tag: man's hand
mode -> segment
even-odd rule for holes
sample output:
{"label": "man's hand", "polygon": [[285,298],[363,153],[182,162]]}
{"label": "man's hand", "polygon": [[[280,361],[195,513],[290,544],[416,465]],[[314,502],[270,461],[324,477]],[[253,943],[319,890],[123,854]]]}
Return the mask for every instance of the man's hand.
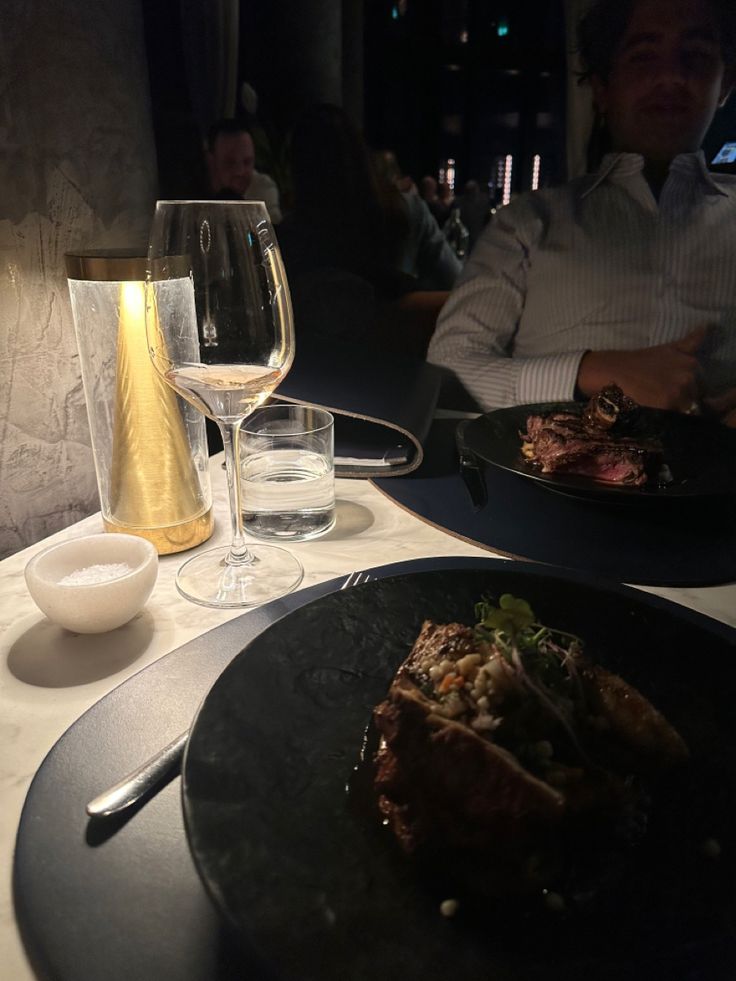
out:
{"label": "man's hand", "polygon": [[697,351],[707,335],[708,326],[695,329],[679,340],[661,345],[629,351],[590,351],[583,356],[578,373],[577,386],[584,396],[590,397],[606,385],[615,382],[630,397],[641,405],[684,412],[689,410],[699,397]]}

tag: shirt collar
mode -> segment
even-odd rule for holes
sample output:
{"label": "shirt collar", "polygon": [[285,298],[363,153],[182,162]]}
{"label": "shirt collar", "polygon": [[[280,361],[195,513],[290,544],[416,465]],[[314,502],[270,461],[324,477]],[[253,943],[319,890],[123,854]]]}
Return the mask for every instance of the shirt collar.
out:
{"label": "shirt collar", "polygon": [[[644,166],[644,159],[640,154],[628,153],[610,153],[605,155],[590,185],[580,197],[585,197],[603,182],[609,180],[613,183],[617,183],[623,178],[627,178],[641,172]],[[669,172],[694,177],[703,185],[707,192],[727,196],[727,192],[719,186],[707,168],[703,150],[677,155],[670,165]]]}

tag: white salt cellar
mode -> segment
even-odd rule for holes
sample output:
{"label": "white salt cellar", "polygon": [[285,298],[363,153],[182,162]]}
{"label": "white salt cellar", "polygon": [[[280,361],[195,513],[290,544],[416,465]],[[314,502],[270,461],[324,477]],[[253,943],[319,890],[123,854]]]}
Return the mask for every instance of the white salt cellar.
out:
{"label": "white salt cellar", "polygon": [[97,633],[112,630],[126,623],[142,609],[152,592],[158,574],[158,553],[153,544],[144,538],[132,535],[107,533],[87,536],[62,542],[51,546],[34,556],[26,566],[25,577],[30,594],[43,613],[52,621],[71,631],[79,633]]}

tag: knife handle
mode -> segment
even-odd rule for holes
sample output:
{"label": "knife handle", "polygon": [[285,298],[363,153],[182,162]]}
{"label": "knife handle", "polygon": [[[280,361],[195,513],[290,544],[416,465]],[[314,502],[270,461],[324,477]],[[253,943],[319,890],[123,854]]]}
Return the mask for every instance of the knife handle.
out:
{"label": "knife handle", "polygon": [[86,805],[86,813],[92,817],[102,817],[118,813],[139,800],[147,791],[155,786],[180,762],[189,733],[187,729],[130,774],[95,798]]}

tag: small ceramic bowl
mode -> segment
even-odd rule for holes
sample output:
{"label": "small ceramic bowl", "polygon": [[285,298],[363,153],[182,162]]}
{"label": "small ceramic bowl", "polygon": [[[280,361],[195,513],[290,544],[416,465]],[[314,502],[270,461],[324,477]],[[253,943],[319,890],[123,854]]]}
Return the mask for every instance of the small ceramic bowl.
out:
{"label": "small ceramic bowl", "polygon": [[79,633],[95,633],[109,631],[126,623],[141,610],[152,592],[158,574],[158,554],[154,546],[145,539],[133,535],[102,533],[66,541],[51,546],[34,556],[25,567],[25,577],[30,594],[40,609],[50,620],[71,631]]}

